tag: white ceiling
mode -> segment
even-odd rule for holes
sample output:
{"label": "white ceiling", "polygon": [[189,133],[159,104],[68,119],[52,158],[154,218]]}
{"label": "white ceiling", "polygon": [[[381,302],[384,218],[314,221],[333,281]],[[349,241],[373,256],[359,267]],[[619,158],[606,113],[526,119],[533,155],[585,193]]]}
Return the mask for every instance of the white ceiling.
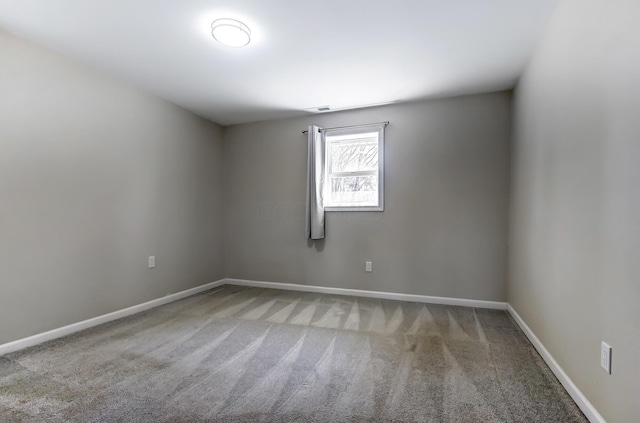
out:
{"label": "white ceiling", "polygon": [[[170,0],[0,0],[0,28],[116,76],[207,118],[224,125],[299,115],[309,108],[328,105],[335,109],[350,108],[433,97],[495,91],[513,87],[556,5],[557,0]],[[221,16],[240,19],[252,29],[252,43],[238,50],[220,45],[210,35],[210,23]]]}

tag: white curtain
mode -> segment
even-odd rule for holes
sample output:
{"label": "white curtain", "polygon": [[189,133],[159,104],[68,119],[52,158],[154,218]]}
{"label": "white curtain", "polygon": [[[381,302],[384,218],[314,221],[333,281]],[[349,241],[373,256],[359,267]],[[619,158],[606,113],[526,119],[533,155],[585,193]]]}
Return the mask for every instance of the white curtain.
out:
{"label": "white curtain", "polygon": [[306,216],[306,234],[308,239],[323,239],[325,234],[324,225],[325,218],[324,213],[323,188],[325,174],[325,161],[324,132],[317,126],[308,126],[308,162],[307,185]]}

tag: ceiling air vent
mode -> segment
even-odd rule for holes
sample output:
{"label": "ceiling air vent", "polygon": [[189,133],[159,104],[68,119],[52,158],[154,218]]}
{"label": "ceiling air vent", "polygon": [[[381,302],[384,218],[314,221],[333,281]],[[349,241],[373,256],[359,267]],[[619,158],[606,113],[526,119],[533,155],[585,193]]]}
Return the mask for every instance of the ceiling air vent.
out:
{"label": "ceiling air vent", "polygon": [[326,106],[311,107],[313,108],[304,109],[309,112],[316,113],[328,112],[332,110],[329,105],[324,105]]}

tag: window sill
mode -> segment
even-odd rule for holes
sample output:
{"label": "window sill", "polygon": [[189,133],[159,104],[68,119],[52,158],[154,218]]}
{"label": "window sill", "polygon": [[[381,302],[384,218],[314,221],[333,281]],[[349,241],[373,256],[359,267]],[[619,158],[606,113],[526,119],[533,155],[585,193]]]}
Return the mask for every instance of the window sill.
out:
{"label": "window sill", "polygon": [[325,207],[324,210],[326,212],[384,212],[384,206],[368,206],[366,207]]}

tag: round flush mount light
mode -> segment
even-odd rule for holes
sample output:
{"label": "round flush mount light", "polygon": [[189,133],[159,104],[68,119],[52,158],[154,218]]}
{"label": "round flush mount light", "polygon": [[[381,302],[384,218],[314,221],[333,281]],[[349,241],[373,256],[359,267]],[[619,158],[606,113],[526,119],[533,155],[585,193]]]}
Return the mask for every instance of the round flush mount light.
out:
{"label": "round flush mount light", "polygon": [[247,26],[238,20],[227,18],[214,20],[211,26],[213,38],[222,44],[231,47],[241,47],[245,46],[250,42],[251,32]]}

